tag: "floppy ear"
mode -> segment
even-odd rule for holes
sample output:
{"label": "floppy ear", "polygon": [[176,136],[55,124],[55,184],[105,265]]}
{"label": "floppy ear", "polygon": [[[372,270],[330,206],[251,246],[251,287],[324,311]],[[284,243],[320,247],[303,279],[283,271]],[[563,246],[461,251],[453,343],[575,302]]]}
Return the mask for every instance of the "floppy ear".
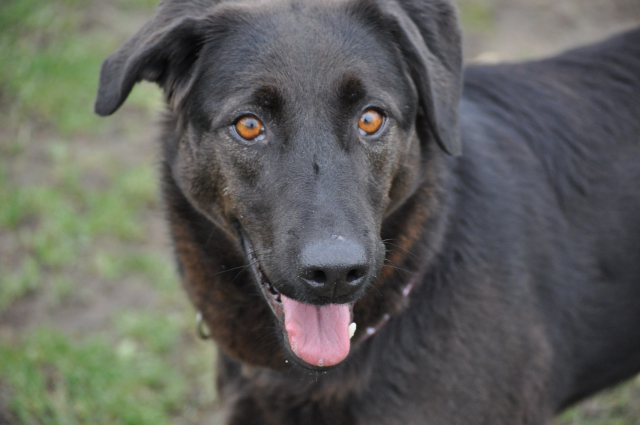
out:
{"label": "floppy ear", "polygon": [[100,74],[99,86],[94,109],[96,113],[103,116],[113,114],[127,98],[135,83],[144,80],[158,83],[164,90],[170,102],[180,98],[186,93],[191,82],[193,67],[206,35],[206,19],[192,17],[197,14],[206,16],[202,5],[198,11],[196,6],[189,6],[178,1],[162,3],[155,15],[133,36],[103,62]]}
{"label": "floppy ear", "polygon": [[430,132],[435,138],[440,147],[447,153],[455,156],[461,153],[461,145],[458,116],[458,106],[462,89],[462,62],[461,39],[456,12],[453,6],[445,0],[417,1],[401,0],[398,6],[388,6],[387,10],[393,17],[392,30],[406,60],[410,73],[419,93],[421,109],[427,121],[418,119],[417,126],[425,125],[421,134]]}

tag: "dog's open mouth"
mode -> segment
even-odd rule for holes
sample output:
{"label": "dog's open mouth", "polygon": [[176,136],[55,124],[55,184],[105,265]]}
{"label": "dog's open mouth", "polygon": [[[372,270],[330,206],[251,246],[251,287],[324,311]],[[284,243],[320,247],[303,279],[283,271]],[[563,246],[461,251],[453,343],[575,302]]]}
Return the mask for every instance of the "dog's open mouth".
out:
{"label": "dog's open mouth", "polygon": [[307,368],[315,369],[320,368],[324,369],[341,363],[349,354],[351,345],[350,340],[356,330],[353,321],[353,303],[343,304],[331,304],[320,306],[299,302],[280,293],[265,276],[250,242],[241,230],[242,244],[255,279],[258,283],[264,296],[276,317],[284,334],[285,344],[293,356],[296,362]]}

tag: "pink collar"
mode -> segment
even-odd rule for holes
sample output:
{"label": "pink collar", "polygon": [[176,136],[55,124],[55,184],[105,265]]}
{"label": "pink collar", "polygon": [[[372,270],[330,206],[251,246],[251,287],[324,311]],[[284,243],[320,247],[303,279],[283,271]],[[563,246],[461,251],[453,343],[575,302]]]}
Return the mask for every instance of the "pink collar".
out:
{"label": "pink collar", "polygon": [[[359,339],[356,343],[362,343],[368,339],[376,333],[388,322],[391,317],[389,313],[385,313],[378,322],[374,325],[366,328],[363,335]],[[409,283],[403,288],[402,293],[403,297],[408,297],[415,285],[418,279],[417,275],[414,275]]]}

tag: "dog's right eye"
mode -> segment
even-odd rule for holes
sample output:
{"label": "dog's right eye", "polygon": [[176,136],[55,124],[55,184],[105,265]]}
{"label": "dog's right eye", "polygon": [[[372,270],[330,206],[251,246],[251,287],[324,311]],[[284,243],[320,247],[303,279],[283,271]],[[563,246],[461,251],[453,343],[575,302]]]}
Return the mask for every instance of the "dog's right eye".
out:
{"label": "dog's right eye", "polygon": [[250,115],[247,115],[242,117],[238,120],[234,126],[235,130],[240,137],[249,141],[260,140],[264,137],[264,127],[261,121],[255,117]]}

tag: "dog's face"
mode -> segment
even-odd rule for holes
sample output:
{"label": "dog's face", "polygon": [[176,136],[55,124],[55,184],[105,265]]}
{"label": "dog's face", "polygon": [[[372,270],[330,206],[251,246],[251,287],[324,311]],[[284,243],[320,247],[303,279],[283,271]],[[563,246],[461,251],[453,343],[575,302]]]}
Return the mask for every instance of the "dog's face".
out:
{"label": "dog's face", "polygon": [[[180,5],[167,2],[152,22],[104,66],[97,110],[108,114],[121,104],[134,82],[142,78],[160,82],[179,121],[181,137],[166,150],[173,177],[190,204],[239,243],[266,302],[271,306],[284,334],[285,345],[298,361],[308,367],[328,367],[339,363],[349,354],[349,326],[353,319],[352,307],[377,280],[385,258],[385,249],[380,235],[383,218],[405,201],[422,181],[425,144],[439,143],[444,150],[458,151],[456,135],[437,128],[438,115],[455,115],[448,106],[434,105],[434,85],[447,82],[415,75],[426,72],[424,60],[434,59],[423,42],[414,40],[416,28],[403,29],[409,22],[400,7],[385,10],[372,2],[292,2],[219,4],[209,7],[204,19],[169,19]],[[442,70],[431,70],[436,77],[443,78]]]}

